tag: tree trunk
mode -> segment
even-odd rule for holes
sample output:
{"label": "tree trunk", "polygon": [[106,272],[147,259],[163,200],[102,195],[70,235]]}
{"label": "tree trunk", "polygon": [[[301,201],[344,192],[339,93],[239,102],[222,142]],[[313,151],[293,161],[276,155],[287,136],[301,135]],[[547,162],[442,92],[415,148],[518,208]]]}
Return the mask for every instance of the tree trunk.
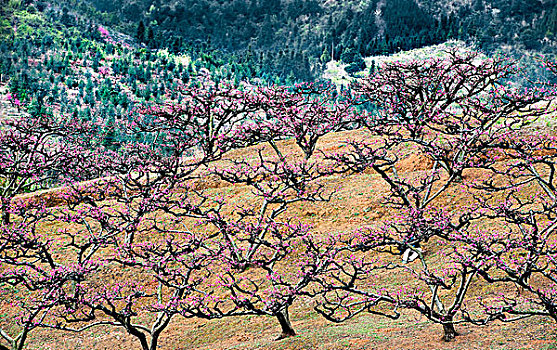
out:
{"label": "tree trunk", "polygon": [[6,211],[2,212],[2,224],[7,226],[8,225],[10,224],[10,213]]}
{"label": "tree trunk", "polygon": [[278,340],[286,338],[293,336],[297,335],[296,334],[290,322],[288,310],[288,308],[285,308],[285,309],[279,312],[275,315],[277,318],[281,326],[282,332],[280,336],[276,339]]}
{"label": "tree trunk", "polygon": [[454,327],[454,324],[450,323],[445,323],[447,324],[443,324],[443,328],[444,334],[442,339],[446,342],[449,342],[455,339],[455,337],[459,335],[456,331]]}

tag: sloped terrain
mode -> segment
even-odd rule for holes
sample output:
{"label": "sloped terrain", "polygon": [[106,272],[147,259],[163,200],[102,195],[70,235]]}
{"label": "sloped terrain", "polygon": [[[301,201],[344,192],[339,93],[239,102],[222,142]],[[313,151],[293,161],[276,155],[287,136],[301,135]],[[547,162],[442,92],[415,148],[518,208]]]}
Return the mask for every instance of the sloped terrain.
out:
{"label": "sloped terrain", "polygon": [[[291,318],[298,335],[287,339],[276,341],[278,326],[274,318],[253,316],[219,319],[208,321],[183,319],[177,316],[161,338],[160,349],[372,349],[552,349],[555,345],[557,336],[553,322],[549,319],[531,318],[511,323],[495,322],[483,327],[468,325],[457,325],[457,330],[461,335],[455,341],[447,343],[440,340],[440,326],[433,324],[414,311],[405,312],[400,319],[395,320],[364,314],[343,323],[337,324],[326,321],[313,310],[314,303],[308,299],[302,298],[291,307]],[[350,235],[352,231],[363,225],[377,226],[392,219],[392,212],[380,201],[389,191],[378,175],[370,170],[360,174],[332,176],[326,178],[327,190],[334,193],[330,202],[294,205],[285,215],[299,218],[304,222],[312,225],[317,235],[338,232]],[[122,329],[97,327],[82,333],[72,334],[40,329],[30,335],[29,349],[130,349],[138,347],[134,340]],[[242,206],[249,202],[252,196],[247,186],[231,186],[219,180],[208,180],[199,184],[215,195],[223,195],[234,205]],[[431,168],[431,163],[408,150],[402,150],[400,163],[398,170],[402,176],[417,176]],[[327,135],[319,144],[319,150],[332,151],[342,149],[344,140],[365,138],[367,134],[361,130]],[[458,210],[466,201],[466,195],[456,190],[439,199],[436,205],[451,210]],[[442,252],[445,248],[440,242],[433,240],[424,245],[426,259],[434,265],[443,258]],[[269,147],[263,145],[234,151],[226,156],[231,159],[254,157],[254,150]],[[402,275],[388,275],[388,287],[402,286],[411,282]],[[13,316],[10,305],[4,302],[0,312],[4,323]],[[292,141],[284,141],[278,145],[285,153],[294,152]],[[478,282],[471,294],[494,288]],[[465,173],[465,179],[482,178],[481,174]],[[55,199],[50,205],[60,205]],[[51,191],[51,196],[56,197],[56,191]],[[57,227],[45,227],[47,231]]]}

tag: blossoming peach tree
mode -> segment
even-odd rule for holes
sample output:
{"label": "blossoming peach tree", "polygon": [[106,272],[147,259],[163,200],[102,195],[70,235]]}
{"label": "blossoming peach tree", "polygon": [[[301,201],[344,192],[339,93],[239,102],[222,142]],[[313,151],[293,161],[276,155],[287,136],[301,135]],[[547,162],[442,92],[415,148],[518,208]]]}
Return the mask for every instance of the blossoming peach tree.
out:
{"label": "blossoming peach tree", "polygon": [[[389,208],[390,214],[381,221],[362,228],[345,239],[347,258],[321,280],[324,290],[318,311],[330,320],[341,321],[365,311],[397,318],[404,309],[415,310],[428,319],[443,326],[443,339],[450,340],[458,335],[454,325],[463,322],[486,323],[496,318],[493,314],[472,313],[474,299],[468,296],[477,284],[485,261],[468,247],[478,224],[491,218],[481,207],[489,189],[478,187],[508,154],[497,151],[503,139],[514,138],[516,133],[546,113],[548,91],[542,88],[522,89],[512,87],[509,79],[519,72],[518,67],[503,59],[487,59],[476,53],[462,53],[452,50],[445,57],[404,63],[396,62],[384,64],[376,75],[365,78],[355,85],[360,103],[369,106],[370,111],[361,121],[369,131],[368,139],[348,142],[347,150],[327,157],[338,164],[337,171],[362,171],[370,168],[390,188],[382,203]],[[402,167],[409,151],[420,160],[422,166],[410,171]],[[404,276],[402,287],[388,286],[384,281],[393,275]],[[436,253],[429,256],[422,249],[424,243],[429,241],[428,248]],[[406,252],[402,262],[394,256]],[[448,203],[453,209],[445,209]]]}
{"label": "blossoming peach tree", "polygon": [[[295,335],[288,309],[302,298],[315,298],[318,312],[337,323],[364,312],[398,318],[403,310],[412,309],[443,327],[445,341],[458,336],[454,324],[465,322],[482,323],[540,314],[555,317],[553,235],[555,227],[554,141],[531,133],[527,127],[546,112],[548,91],[538,87],[520,90],[509,82],[519,69],[508,61],[452,51],[446,57],[417,62],[385,64],[376,75],[360,80],[353,88],[354,94],[338,94],[332,85],[306,84],[294,87],[236,87],[226,83],[205,81],[182,89],[183,103],[140,107],[118,126],[134,140],[115,151],[104,149],[87,132],[87,127],[38,118],[15,121],[0,130],[2,205],[3,222],[0,231],[0,282],[5,296],[20,313],[18,334],[1,329],[2,348],[22,349],[30,332],[38,327],[78,333],[99,326],[123,328],[146,350],[158,349],[164,330],[177,317],[208,319],[247,315],[274,316],[281,327],[281,338]],[[335,198],[327,183],[329,175],[369,171],[389,189],[383,200],[390,214],[353,232],[319,236],[308,223],[294,215],[293,204],[330,201]],[[337,153],[316,151],[318,141],[327,134],[361,125],[368,131],[364,139],[351,140]],[[57,201],[20,197],[20,193],[42,188],[54,182],[67,184],[54,193]],[[298,149],[288,152],[276,141],[292,137]],[[410,172],[404,164],[409,157],[417,157],[422,165]],[[244,196],[240,207],[225,193],[237,191]],[[478,294],[481,283],[490,285],[495,293]],[[235,149],[256,144],[248,153]],[[518,287],[518,294],[509,293],[509,285]],[[392,283],[393,277],[404,283],[398,287]]]}
{"label": "blossoming peach tree", "polygon": [[[0,128],[0,205],[1,216],[0,261],[2,267],[0,279],[5,287],[3,290],[6,300],[10,300],[12,306],[17,305],[21,307],[19,315],[16,319],[20,328],[0,329],[0,337],[9,344],[11,349],[22,349],[30,331],[42,324],[52,309],[65,303],[63,284],[77,274],[80,267],[77,265],[67,266],[57,264],[51,249],[53,245],[52,239],[37,229],[38,223],[50,220],[47,207],[49,201],[48,192],[42,198],[20,197],[27,192],[43,190],[77,181],[81,181],[102,176],[95,167],[88,167],[88,160],[96,153],[90,149],[94,145],[95,135],[95,125],[88,123],[77,122],[63,117],[57,119],[44,115],[34,116],[23,115],[2,120]],[[17,297],[22,291],[21,287],[31,294],[28,299]]]}
{"label": "blossoming peach tree", "polygon": [[555,218],[556,198],[555,176],[556,138],[550,132],[532,129],[501,140],[497,150],[506,154],[504,162],[500,162],[499,166],[490,168],[490,178],[478,183],[476,187],[489,192],[490,196],[482,200],[481,207],[489,223],[489,233],[484,226],[474,235],[460,238],[467,243],[464,254],[472,255],[483,263],[472,266],[482,278],[489,283],[500,286],[501,292],[494,300],[481,300],[486,313],[503,321],[508,321],[533,316],[546,316],[556,320],[556,301],[555,230],[557,226]]}
{"label": "blossoming peach tree", "polygon": [[[282,337],[295,335],[289,319],[288,308],[312,281],[312,277],[327,263],[313,241],[310,227],[295,219],[281,219],[281,215],[293,202],[329,200],[319,179],[327,175],[316,164],[282,152],[275,146],[271,155],[261,153],[253,159],[217,161],[232,148],[261,141],[253,130],[240,135],[241,124],[260,117],[261,110],[269,111],[270,102],[263,103],[253,90],[240,90],[225,84],[213,84],[209,86],[184,88],[183,94],[188,97],[183,105],[142,106],[128,122],[121,123],[122,132],[127,132],[135,142],[123,145],[117,153],[107,149],[63,148],[65,157],[43,156],[48,160],[60,160],[60,174],[56,173],[53,165],[45,165],[45,181],[54,175],[79,175],[54,193],[58,206],[40,201],[13,199],[18,190],[12,192],[3,212],[14,217],[13,222],[5,220],[2,227],[2,282],[12,285],[14,295],[26,291],[30,296],[18,305],[29,316],[19,321],[23,331],[19,338],[2,333],[12,348],[23,348],[29,330],[40,327],[78,333],[99,326],[120,326],[140,342],[142,349],[157,349],[161,335],[175,316],[209,319],[243,315],[268,315],[276,317],[282,328]],[[253,206],[232,209],[225,199],[215,198],[212,188],[202,185],[211,176],[232,185],[247,185],[253,189]],[[25,151],[54,152],[62,146],[60,138],[53,137],[46,146],[37,138],[29,138]],[[22,158],[6,146],[5,157]],[[292,272],[289,264],[297,259],[301,269]],[[272,143],[276,136],[263,139]],[[20,164],[32,166],[30,160]],[[34,129],[22,126],[25,132]]]}

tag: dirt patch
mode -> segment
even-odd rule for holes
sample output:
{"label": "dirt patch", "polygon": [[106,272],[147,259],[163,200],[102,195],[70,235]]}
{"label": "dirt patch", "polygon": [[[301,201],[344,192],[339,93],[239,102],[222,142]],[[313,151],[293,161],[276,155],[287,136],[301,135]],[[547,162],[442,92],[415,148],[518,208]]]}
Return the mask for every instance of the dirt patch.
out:
{"label": "dirt patch", "polygon": [[413,153],[408,155],[402,159],[397,163],[397,170],[404,173],[417,171],[424,170],[429,170],[433,168],[434,163],[432,159],[427,157],[423,155]]}

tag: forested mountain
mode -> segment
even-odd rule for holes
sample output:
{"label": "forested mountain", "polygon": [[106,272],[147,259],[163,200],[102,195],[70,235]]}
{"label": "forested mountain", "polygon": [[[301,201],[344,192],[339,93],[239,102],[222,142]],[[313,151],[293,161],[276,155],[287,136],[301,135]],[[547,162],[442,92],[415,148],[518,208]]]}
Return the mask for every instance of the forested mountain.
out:
{"label": "forested mountain", "polygon": [[[231,52],[251,50],[266,57],[280,55],[293,56],[296,61],[309,59],[312,64],[321,63],[330,57],[331,50],[337,60],[345,49],[355,49],[362,55],[369,55],[413,48],[444,41],[453,33],[450,27],[453,23],[443,21],[443,28],[437,28],[442,24],[432,14],[425,11],[412,0],[372,0],[363,2],[351,1],[342,2],[315,0],[274,0],[268,1],[246,0],[224,1],[201,0],[185,1],[115,1],[111,0],[91,1],[79,1],[65,0],[61,3],[68,9],[77,8],[79,12],[135,37],[148,46],[154,48],[167,47],[175,52],[187,47],[195,47],[219,49]],[[67,16],[67,24],[71,24],[71,16]]]}
{"label": "forested mountain", "polygon": [[[324,59],[328,58],[332,49],[337,60],[344,50],[353,48],[363,56],[389,53],[441,42],[453,38],[477,42],[486,50],[502,44],[513,44],[529,49],[546,49],[553,46],[557,23],[556,0],[499,0],[495,1],[473,0],[448,1],[432,0],[374,0],[358,1],[306,0],[238,0],[228,1],[206,0],[126,0],[122,1],[108,0],[62,0],[66,9],[74,9],[135,37],[150,47],[167,47],[176,51],[192,46],[225,50],[231,52],[250,50],[262,52],[263,56],[293,53],[303,60],[307,58],[315,65],[325,51]],[[66,16],[66,23],[71,24],[71,16]]]}
{"label": "forested mountain", "polygon": [[319,79],[326,63],[333,58],[349,64],[345,71],[353,73],[367,69],[363,57],[386,54],[458,39],[477,45],[488,54],[502,47],[508,52],[555,54],[557,26],[557,0],[455,0],[451,1],[427,0],[368,0],[364,1],[302,0],[186,0],[163,1],[159,0],[11,0],[0,3],[0,81],[9,82],[9,91],[36,112],[52,108],[86,118],[91,114],[100,114],[104,120],[111,120],[127,111],[137,102],[175,98],[178,84],[188,84],[192,75],[208,74],[214,78],[238,82],[248,80],[255,84],[286,83]]}
{"label": "forested mountain", "polygon": [[[258,81],[262,84],[277,83],[292,84],[297,81],[291,64],[284,75],[267,75],[258,63],[257,58],[248,53],[237,55],[220,55],[216,50],[188,50],[177,54],[164,50],[153,50],[143,47],[134,39],[86,17],[79,12],[44,2],[24,1],[11,1],[6,3],[0,3],[0,90],[0,98],[22,112],[26,111],[33,115],[71,115],[76,119],[97,121],[100,129],[105,133],[104,143],[116,147],[125,135],[116,135],[112,124],[126,117],[136,106],[146,104],[181,100],[180,88],[205,77],[215,80],[222,79],[236,84],[248,80]],[[309,75],[309,67],[301,67],[308,70],[307,75],[299,74],[303,78]]]}
{"label": "forested mountain", "polygon": [[458,35],[464,38],[478,42],[484,48],[489,49],[501,44],[509,44],[521,46],[527,49],[546,50],[555,50],[555,33],[557,29],[557,3],[553,0],[496,0],[492,1],[478,0],[445,1],[423,0],[419,3],[431,13],[438,17],[445,15],[448,11],[456,15],[457,21]]}
{"label": "forested mountain", "polygon": [[[261,75],[283,79],[314,80],[332,57],[354,65],[348,70],[357,71],[365,68],[362,57],[393,53],[443,42],[449,39],[457,39],[476,44],[486,52],[503,46],[551,53],[555,50],[557,27],[557,0],[454,0],[450,1],[430,0],[375,0],[353,1],[313,0],[174,0],[170,1],[152,0],[24,0],[10,0],[4,4],[21,3],[31,10],[43,13],[50,22],[69,28],[91,26],[96,22],[116,32],[128,34],[130,42],[152,49],[168,49],[171,53],[198,52],[211,53],[215,67],[229,62],[244,63],[258,72],[247,72],[247,76]],[[6,34],[17,27],[17,17],[5,13],[0,28],[0,32]]]}

